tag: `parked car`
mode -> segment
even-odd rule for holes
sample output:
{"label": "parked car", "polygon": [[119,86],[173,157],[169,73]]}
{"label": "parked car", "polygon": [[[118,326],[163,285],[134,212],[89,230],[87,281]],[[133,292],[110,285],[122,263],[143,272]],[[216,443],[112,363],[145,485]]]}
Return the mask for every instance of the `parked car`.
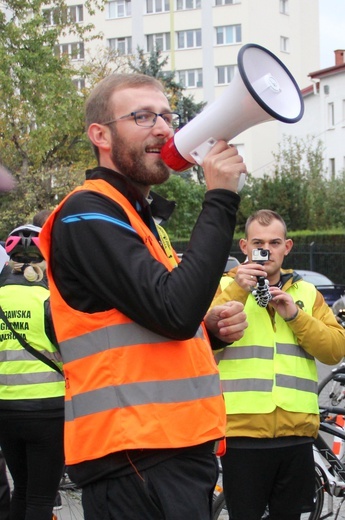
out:
{"label": "parked car", "polygon": [[[240,264],[240,263],[237,258],[236,258],[232,256],[228,256],[228,258],[224,269],[224,273],[228,273],[227,272],[235,267]],[[177,253],[177,256],[182,259],[183,253]]]}
{"label": "parked car", "polygon": [[229,256],[227,260],[226,265],[224,271],[224,273],[226,273],[240,264],[240,263],[237,258],[233,257],[234,256]]}
{"label": "parked car", "polygon": [[317,272],[305,270],[298,270],[297,268],[296,272],[305,280],[315,285],[318,290],[322,293],[326,302],[331,307],[341,296],[345,294],[345,285],[340,284],[336,284],[323,274]]}

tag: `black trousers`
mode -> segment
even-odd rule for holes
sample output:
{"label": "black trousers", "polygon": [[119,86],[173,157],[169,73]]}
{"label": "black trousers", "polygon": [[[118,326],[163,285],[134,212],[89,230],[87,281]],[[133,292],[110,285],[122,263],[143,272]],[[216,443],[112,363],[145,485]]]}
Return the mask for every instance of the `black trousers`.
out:
{"label": "black trousers", "polygon": [[224,493],[228,509],[230,511],[232,520],[260,520],[268,504],[271,520],[298,520],[302,512],[312,511],[314,507],[315,483],[315,474],[312,442],[288,447],[252,449],[228,448],[222,459]]}
{"label": "black trousers", "polygon": [[6,463],[2,452],[0,449],[0,520],[9,520],[10,508],[10,489],[7,477],[6,470]]}
{"label": "black trousers", "polygon": [[184,451],[180,454],[148,469],[122,477],[97,481],[84,487],[82,497],[85,520],[180,520],[184,519],[211,520],[212,498],[213,492],[218,476],[218,463],[213,453],[189,456]]}
{"label": "black trousers", "polygon": [[9,470],[13,479],[14,489],[11,501],[10,514],[10,520],[52,520],[52,510],[64,464],[63,435],[64,418],[38,418],[6,416],[2,413],[0,428],[0,443]]}

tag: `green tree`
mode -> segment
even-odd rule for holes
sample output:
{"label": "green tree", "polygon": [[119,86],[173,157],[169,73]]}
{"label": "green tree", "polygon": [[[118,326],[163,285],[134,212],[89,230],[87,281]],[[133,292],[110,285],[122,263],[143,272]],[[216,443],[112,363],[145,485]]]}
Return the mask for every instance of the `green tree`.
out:
{"label": "green tree", "polygon": [[204,185],[200,185],[195,182],[185,179],[178,175],[172,175],[167,182],[159,186],[155,186],[153,190],[169,200],[174,200],[176,203],[176,208],[172,216],[167,223],[166,228],[169,233],[170,238],[175,241],[189,238],[198,216],[201,210],[206,188]]}
{"label": "green tree", "polygon": [[325,186],[325,191],[323,194],[323,202],[320,204],[326,206],[324,215],[325,223],[325,227],[342,229],[344,232],[345,212],[345,169],[336,178],[326,181]]}
{"label": "green tree", "polygon": [[285,136],[279,146],[278,151],[274,156],[275,161],[273,174],[264,174],[262,178],[249,178],[242,193],[241,212],[238,224],[238,230],[243,231],[246,218],[255,210],[263,208],[268,208],[280,213],[285,220],[290,231],[308,229],[325,229],[332,226],[326,215],[328,205],[326,193],[327,189],[327,184],[323,167],[322,143],[311,138],[301,139]]}
{"label": "green tree", "polygon": [[[0,237],[4,236],[12,227],[30,218],[39,209],[51,207],[57,203],[62,193],[68,191],[76,182],[82,169],[91,157],[91,151],[85,138],[83,118],[84,94],[77,90],[73,81],[77,71],[71,66],[68,56],[59,53],[58,37],[69,34],[82,45],[92,27],[74,23],[69,16],[69,10],[64,0],[57,0],[51,8],[46,0],[8,0],[3,3],[5,10],[0,12],[0,161],[12,172],[17,181],[17,188],[7,195],[2,194],[0,200],[2,217],[0,225]],[[54,16],[54,26],[47,21]]]}

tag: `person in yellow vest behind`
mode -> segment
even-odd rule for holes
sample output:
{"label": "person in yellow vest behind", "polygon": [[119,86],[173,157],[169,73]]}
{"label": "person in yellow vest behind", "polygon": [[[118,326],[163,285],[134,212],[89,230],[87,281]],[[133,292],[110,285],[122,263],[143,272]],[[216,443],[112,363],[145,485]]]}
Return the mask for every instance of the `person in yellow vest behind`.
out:
{"label": "person in yellow vest behind", "polygon": [[0,444],[13,480],[14,487],[10,507],[10,520],[51,520],[54,503],[64,464],[63,435],[65,382],[61,371],[62,367],[61,357],[56,348],[55,339],[49,308],[49,293],[45,271],[46,264],[39,247],[39,233],[41,228],[28,224],[14,229],[7,238],[5,248],[9,258],[10,272],[0,287]]}
{"label": "person in yellow vest behind", "polygon": [[260,520],[268,504],[270,520],[298,520],[302,512],[313,510],[315,479],[312,443],[318,432],[319,418],[317,391],[318,374],[315,359],[330,365],[340,362],[345,353],[345,331],[337,322],[332,312],[314,285],[306,282],[291,269],[282,269],[283,260],[291,250],[293,243],[288,237],[284,220],[274,211],[263,209],[250,216],[246,222],[245,237],[240,240],[241,251],[247,256],[247,261],[231,271],[220,281],[224,291],[216,296],[213,306],[236,300],[242,302],[247,316],[248,326],[242,338],[216,354],[226,403],[227,422],[226,431],[226,453],[222,458],[224,492],[231,520]]}
{"label": "person in yellow vest behind", "polygon": [[101,81],[90,94],[86,106],[86,125],[99,165],[86,173],[86,181],[63,201],[45,223],[40,236],[43,252],[48,262],[48,274],[54,324],[63,360],[66,379],[65,453],[70,477],[83,488],[83,507],[86,520],[120,519],[125,520],[206,520],[211,518],[212,492],[217,479],[217,463],[214,453],[216,441],[224,437],[225,411],[218,372],[208,337],[214,345],[240,338],[246,325],[242,304],[234,302],[218,307],[206,324],[208,332],[202,322],[214,296],[230,250],[239,200],[237,188],[240,175],[246,168],[236,149],[219,141],[204,160],[204,171],[208,188],[200,215],[181,264],[161,224],[170,215],[173,205],[151,192],[150,187],[165,182],[171,173],[160,157],[160,151],[179,124],[179,115],[172,112],[160,82],[152,77],[139,74],[113,74]]}

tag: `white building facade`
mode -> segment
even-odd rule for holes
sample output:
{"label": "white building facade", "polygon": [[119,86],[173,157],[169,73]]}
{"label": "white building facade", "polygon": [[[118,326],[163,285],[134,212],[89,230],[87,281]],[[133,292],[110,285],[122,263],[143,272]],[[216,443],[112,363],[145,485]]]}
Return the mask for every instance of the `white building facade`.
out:
{"label": "white building facade", "polygon": [[305,114],[301,121],[285,130],[285,134],[300,138],[304,138],[308,136],[322,142],[324,151],[325,168],[330,179],[335,177],[345,169],[345,50],[335,50],[335,62],[334,66],[313,72],[309,74],[312,81],[312,85],[302,90],[305,107]]}
{"label": "white building facade", "polygon": [[[84,7],[84,0],[79,4],[74,0],[67,0],[76,20],[86,24],[91,23],[95,25],[95,33],[101,33],[102,39],[84,43],[68,41],[61,43],[63,52],[76,52],[73,59],[82,60],[97,56],[102,48],[110,47],[124,54],[134,54],[138,47],[149,53],[157,44],[162,51],[162,57],[168,57],[166,69],[175,71],[177,79],[184,85],[187,94],[191,94],[196,102],[203,101],[210,103],[218,97],[230,83],[237,69],[237,56],[240,48],[247,43],[255,43],[267,48],[285,64],[302,89],[310,84],[309,71],[319,69],[319,13],[318,0],[108,0],[104,10],[98,10],[90,17]],[[276,151],[281,132],[280,127],[292,126],[273,121],[248,129],[233,139],[245,159],[249,171],[257,177],[268,171],[273,161],[272,151]]]}

